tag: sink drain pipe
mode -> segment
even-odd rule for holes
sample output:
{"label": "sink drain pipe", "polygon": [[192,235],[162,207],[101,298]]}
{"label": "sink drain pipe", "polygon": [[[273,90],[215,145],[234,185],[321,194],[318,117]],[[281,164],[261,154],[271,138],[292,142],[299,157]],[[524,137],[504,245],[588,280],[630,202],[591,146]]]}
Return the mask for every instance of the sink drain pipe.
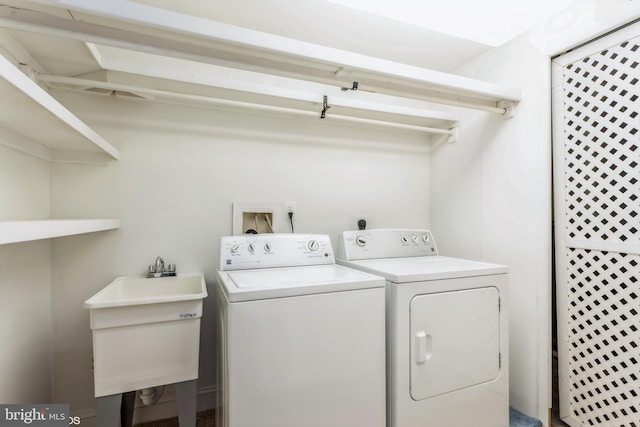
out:
{"label": "sink drain pipe", "polygon": [[156,404],[162,395],[165,387],[163,384],[163,386],[147,388],[140,390],[139,394],[140,398],[144,405],[144,406],[148,406]]}

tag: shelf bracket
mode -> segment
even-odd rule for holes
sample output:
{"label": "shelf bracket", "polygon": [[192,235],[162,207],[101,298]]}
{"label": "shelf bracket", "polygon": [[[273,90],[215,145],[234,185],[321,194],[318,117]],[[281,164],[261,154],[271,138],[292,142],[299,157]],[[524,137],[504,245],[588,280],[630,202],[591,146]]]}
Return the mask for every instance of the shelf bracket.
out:
{"label": "shelf bracket", "polygon": [[332,107],[328,105],[328,98],[325,94],[323,97],[323,108],[321,112],[320,118],[323,119],[325,119],[327,110]]}
{"label": "shelf bracket", "polygon": [[504,112],[502,113],[503,119],[506,119],[514,117],[514,111],[516,104],[515,102],[506,100],[501,100],[496,103],[497,108],[503,108]]}
{"label": "shelf bracket", "polygon": [[448,136],[447,141],[448,144],[457,143],[459,140],[459,135],[458,126],[457,124],[450,128],[451,134]]}

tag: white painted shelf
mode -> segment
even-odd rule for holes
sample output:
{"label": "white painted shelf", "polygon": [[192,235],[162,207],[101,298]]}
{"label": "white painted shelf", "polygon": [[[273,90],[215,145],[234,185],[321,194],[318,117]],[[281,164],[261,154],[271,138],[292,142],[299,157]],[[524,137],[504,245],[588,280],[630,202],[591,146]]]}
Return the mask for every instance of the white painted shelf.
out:
{"label": "white painted shelf", "polygon": [[120,227],[120,220],[112,219],[90,219],[74,220],[52,219],[48,220],[3,221],[0,221],[0,244],[5,244],[68,236],[116,229]]}
{"label": "white painted shelf", "polygon": [[15,66],[5,56],[0,55],[0,143],[49,161],[60,162],[99,164],[106,164],[118,159],[120,152],[52,97],[43,89]]}
{"label": "white painted shelf", "polygon": [[[68,15],[56,15],[44,10],[12,9],[8,12],[0,10],[0,20],[3,26],[20,30],[28,25],[46,34],[56,34],[63,30],[69,37],[86,42],[115,47],[127,46],[132,51],[185,59],[227,68],[260,73],[322,84],[340,88],[351,88],[355,81],[359,83],[358,90],[368,92],[453,106],[489,111],[509,116],[521,97],[520,89],[441,72],[258,31],[126,0],[113,0],[102,2],[91,0],[58,0],[46,5],[68,11]],[[103,68],[118,66],[122,58],[112,62],[107,58],[101,58]],[[243,90],[249,92],[253,82],[248,81]],[[154,66],[145,66],[145,73],[154,72]],[[82,20],[73,19],[76,13],[83,16]]]}

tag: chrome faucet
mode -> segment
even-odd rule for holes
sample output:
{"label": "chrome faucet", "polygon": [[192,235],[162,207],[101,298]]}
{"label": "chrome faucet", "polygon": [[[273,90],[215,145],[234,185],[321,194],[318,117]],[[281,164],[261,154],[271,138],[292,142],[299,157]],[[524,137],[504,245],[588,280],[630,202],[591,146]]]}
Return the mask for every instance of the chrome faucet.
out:
{"label": "chrome faucet", "polygon": [[156,259],[154,264],[148,266],[148,271],[146,277],[148,278],[159,277],[176,276],[176,268],[175,264],[170,264],[166,270],[164,261],[162,257],[158,256]]}
{"label": "chrome faucet", "polygon": [[155,261],[155,272],[158,273],[164,273],[165,269],[164,268],[164,261],[162,257],[158,256]]}

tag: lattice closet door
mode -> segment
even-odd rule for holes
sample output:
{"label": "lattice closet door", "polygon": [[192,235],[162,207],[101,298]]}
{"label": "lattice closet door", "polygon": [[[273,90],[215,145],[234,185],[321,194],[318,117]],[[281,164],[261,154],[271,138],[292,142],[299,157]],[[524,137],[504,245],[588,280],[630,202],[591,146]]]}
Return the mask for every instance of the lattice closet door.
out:
{"label": "lattice closet door", "polygon": [[556,276],[558,322],[560,417],[571,426],[599,426],[640,427],[640,25],[635,24],[553,60],[553,115]]}

